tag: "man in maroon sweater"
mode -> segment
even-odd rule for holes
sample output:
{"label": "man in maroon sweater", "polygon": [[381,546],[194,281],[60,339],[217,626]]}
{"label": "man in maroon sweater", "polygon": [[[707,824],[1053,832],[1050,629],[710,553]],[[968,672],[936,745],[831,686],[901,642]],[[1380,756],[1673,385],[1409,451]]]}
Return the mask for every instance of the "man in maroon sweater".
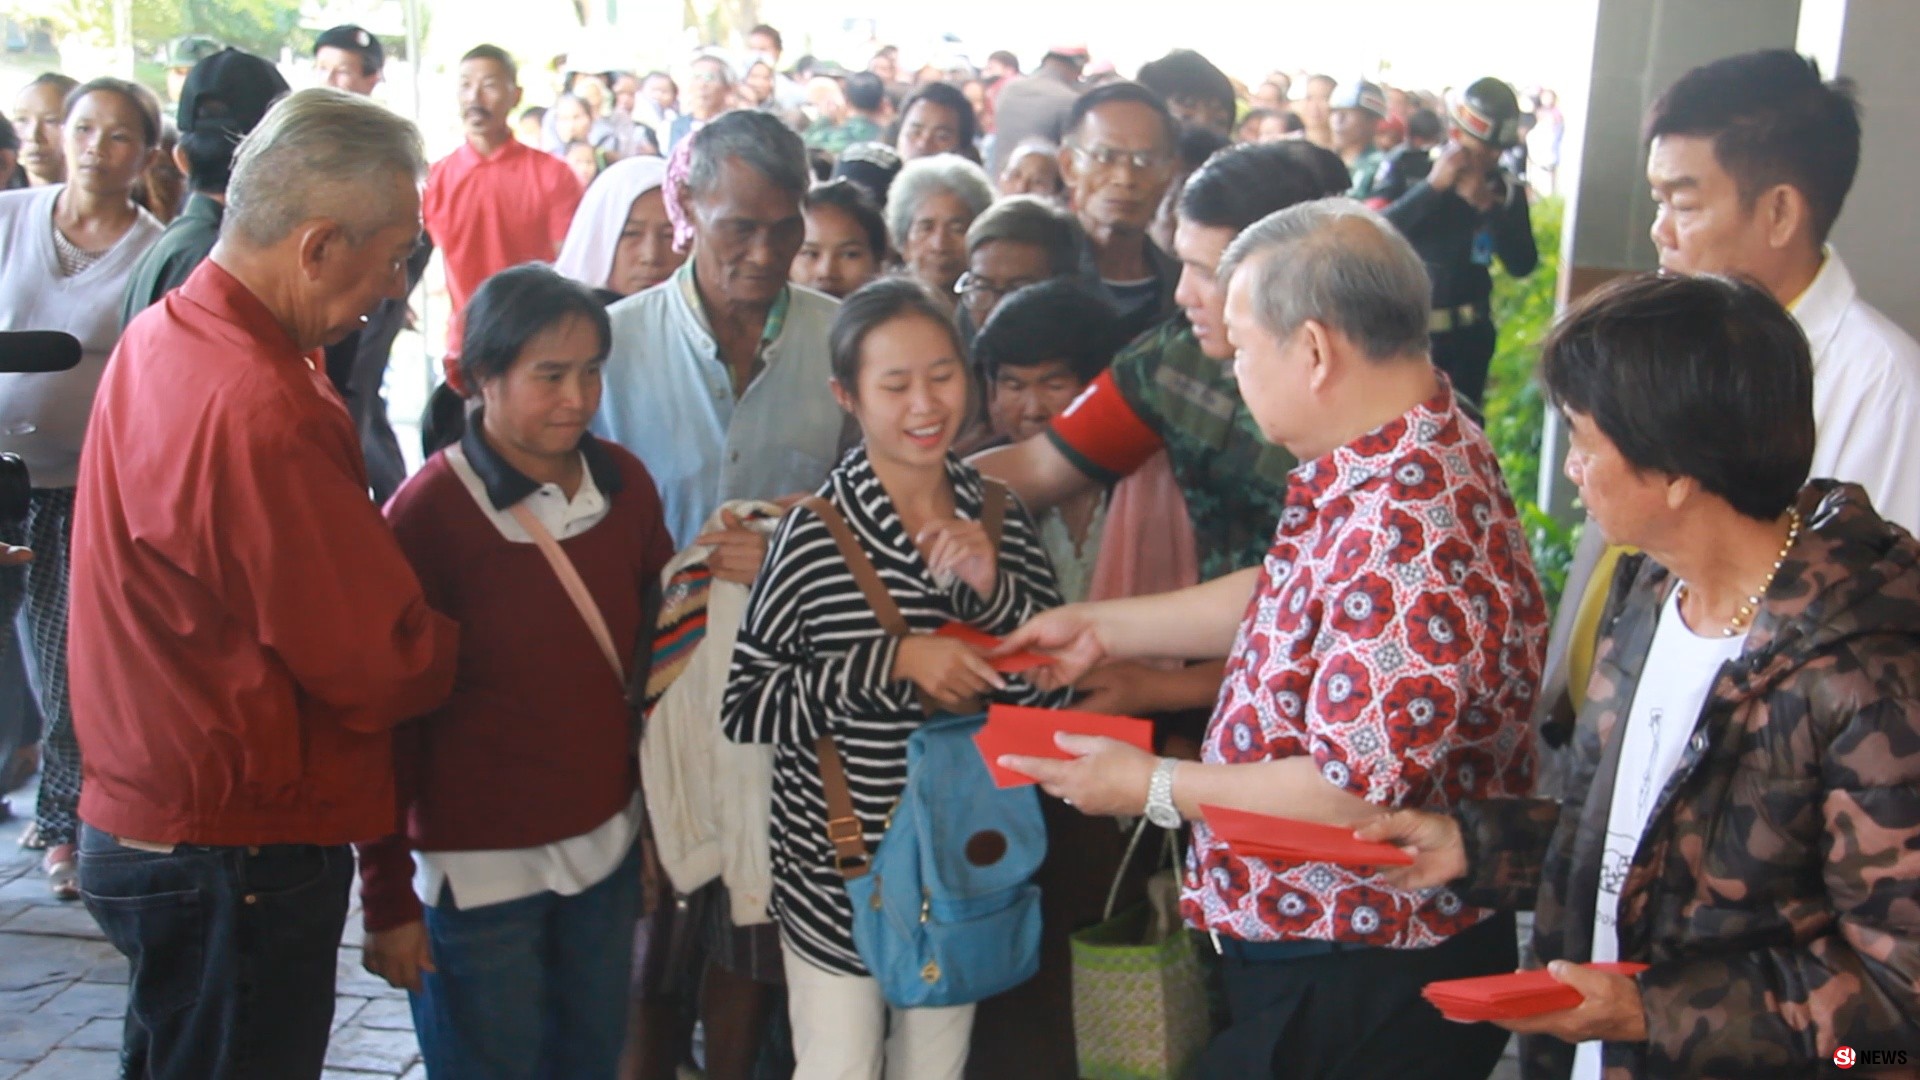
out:
{"label": "man in maroon sweater", "polygon": [[[436,454],[390,503],[388,516],[435,609],[455,617],[462,629],[457,690],[441,708],[397,730],[395,745],[401,819],[396,834],[361,848],[367,968],[411,994],[415,1024],[430,1075],[455,1077],[554,1075],[589,1080],[615,1077],[626,1033],[628,973],[639,906],[638,836],[641,820],[629,692],[637,659],[650,655],[651,597],[673,550],[653,480],[635,456],[586,432],[600,399],[600,370],[611,346],[607,315],[591,293],[541,264],[501,271],[480,286],[468,307],[461,365],[483,403],[460,442]],[[543,548],[550,542],[586,596],[573,598]],[[415,894],[415,856],[424,865],[424,897]]]}
{"label": "man in maroon sweater", "polygon": [[394,818],[390,728],[437,705],[451,691],[459,628],[429,608],[418,581],[366,493],[368,481],[353,424],[319,364],[320,348],[349,334],[382,299],[404,295],[405,263],[420,230],[416,184],[425,167],[416,130],[380,107],[330,89],[309,89],[280,102],[242,146],[232,173],[222,239],[188,281],[128,326],[100,384],[78,475],[70,614],[71,690],[76,732],[84,750],[79,879],[88,908],[132,966],[122,1070],[142,1078],[318,1077],[333,1017],[336,956],[353,876],[350,842],[385,834]]}

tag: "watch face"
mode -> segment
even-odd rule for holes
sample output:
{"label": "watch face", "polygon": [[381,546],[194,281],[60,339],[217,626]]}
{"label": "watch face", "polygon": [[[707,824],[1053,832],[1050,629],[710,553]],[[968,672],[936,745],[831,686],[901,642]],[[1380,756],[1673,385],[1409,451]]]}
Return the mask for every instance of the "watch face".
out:
{"label": "watch face", "polygon": [[1156,826],[1165,829],[1171,829],[1178,828],[1181,823],[1181,818],[1176,808],[1169,806],[1149,806],[1147,810],[1147,816],[1150,822]]}

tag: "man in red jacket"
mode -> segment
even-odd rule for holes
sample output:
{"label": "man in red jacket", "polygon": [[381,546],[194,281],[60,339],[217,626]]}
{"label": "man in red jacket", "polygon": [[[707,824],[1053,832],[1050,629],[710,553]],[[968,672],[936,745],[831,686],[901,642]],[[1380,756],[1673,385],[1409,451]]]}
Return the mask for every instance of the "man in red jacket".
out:
{"label": "man in red jacket", "polygon": [[349,843],[386,834],[395,819],[390,727],[435,708],[452,690],[458,627],[429,608],[417,578],[370,500],[356,432],[319,362],[320,348],[351,333],[383,299],[404,295],[406,259],[419,235],[418,178],[425,168],[417,131],[375,104],[329,89],[308,89],[280,102],[239,150],[221,240],[191,278],[129,325],[100,385],[82,458],[74,527],[70,634],[72,703],[84,757],[80,882],[89,910],[132,965],[122,1069],[129,1077],[318,1077],[334,1011],[335,961],[354,867]]}

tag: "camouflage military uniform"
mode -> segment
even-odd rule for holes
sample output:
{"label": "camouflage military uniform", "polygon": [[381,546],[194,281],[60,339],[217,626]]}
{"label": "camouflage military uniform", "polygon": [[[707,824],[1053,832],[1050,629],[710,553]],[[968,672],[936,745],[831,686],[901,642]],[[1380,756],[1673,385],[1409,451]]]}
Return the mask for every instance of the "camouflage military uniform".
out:
{"label": "camouflage military uniform", "polygon": [[[1286,450],[1265,440],[1239,392],[1228,363],[1206,356],[1185,317],[1178,314],[1133,341],[1119,353],[1090,394],[1111,387],[1164,447],[1192,520],[1201,581],[1261,564],[1271,543],[1296,461]],[[1096,460],[1076,444],[1059,417],[1049,434],[1055,445],[1084,473],[1110,484],[1129,471]]]}
{"label": "camouflage military uniform", "polygon": [[[1656,803],[1620,894],[1619,957],[1653,965],[1639,978],[1649,1040],[1605,1047],[1607,1076],[1812,1077],[1842,1044],[1861,1050],[1906,1051],[1909,1064],[1920,1062],[1920,722],[1920,543],[1876,517],[1859,487],[1817,480],[1800,495],[1805,526],[1753,625],[1744,654],[1719,673],[1677,770]],[[1472,871],[1455,889],[1468,903],[1525,907],[1536,902],[1535,960],[1589,958],[1599,869],[1620,749],[1620,735],[1672,576],[1643,556],[1628,556],[1616,574],[1585,708],[1580,716],[1565,801],[1503,800],[1464,805],[1458,811]],[[1567,1077],[1575,1048],[1543,1036],[1527,1040],[1522,1060],[1528,1078]]]}

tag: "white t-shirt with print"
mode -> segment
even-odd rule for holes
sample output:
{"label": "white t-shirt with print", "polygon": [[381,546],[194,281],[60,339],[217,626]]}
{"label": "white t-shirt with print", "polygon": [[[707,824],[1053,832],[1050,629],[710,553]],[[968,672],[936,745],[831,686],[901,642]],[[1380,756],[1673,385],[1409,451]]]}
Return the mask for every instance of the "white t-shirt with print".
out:
{"label": "white t-shirt with print", "polygon": [[[1679,765],[1714,682],[1724,664],[1738,658],[1746,643],[1746,635],[1702,637],[1687,627],[1677,608],[1680,589],[1675,587],[1664,604],[1626,722],[1612,798],[1594,918],[1592,962],[1611,962],[1619,959],[1616,927],[1621,889],[1657,801]],[[1588,1041],[1579,1044],[1571,1080],[1600,1080],[1602,1042]]]}

